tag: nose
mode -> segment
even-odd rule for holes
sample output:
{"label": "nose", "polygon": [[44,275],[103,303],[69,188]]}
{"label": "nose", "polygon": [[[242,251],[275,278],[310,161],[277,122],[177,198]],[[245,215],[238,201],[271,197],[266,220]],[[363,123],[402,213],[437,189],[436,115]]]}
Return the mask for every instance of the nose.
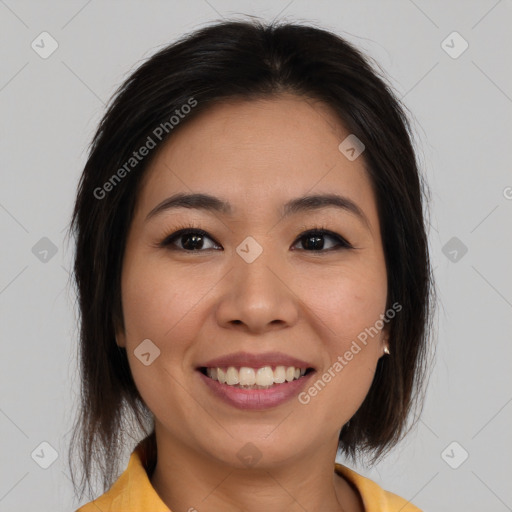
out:
{"label": "nose", "polygon": [[235,253],[234,258],[234,267],[224,285],[216,311],[217,321],[220,326],[231,328],[235,327],[249,333],[262,334],[267,331],[282,329],[293,326],[298,321],[300,304],[299,299],[293,290],[293,277],[289,269],[276,263],[275,257],[270,261],[270,255],[264,251],[253,263],[247,263]]}

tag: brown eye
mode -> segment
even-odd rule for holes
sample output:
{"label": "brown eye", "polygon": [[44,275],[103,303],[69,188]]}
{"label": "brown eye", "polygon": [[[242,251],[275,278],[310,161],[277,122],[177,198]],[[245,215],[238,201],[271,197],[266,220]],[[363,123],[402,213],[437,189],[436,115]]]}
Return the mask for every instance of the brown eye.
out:
{"label": "brown eye", "polygon": [[[179,230],[166,237],[158,246],[175,250],[179,250],[189,252],[201,252],[207,250],[222,250],[222,247],[213,240],[205,231],[195,228],[188,228]],[[302,246],[301,250],[312,252],[328,252],[343,249],[353,248],[344,238],[337,234],[328,230],[322,229],[313,229],[302,234],[297,240],[294,246],[301,242]]]}
{"label": "brown eye", "polygon": [[[319,229],[309,231],[301,235],[298,240],[302,242],[303,250],[311,252],[329,251],[350,248],[352,247],[345,239],[333,232],[326,230],[317,230]],[[325,243],[325,238],[334,240],[334,243]]]}
{"label": "brown eye", "polygon": [[[203,250],[208,250],[220,248],[205,231],[196,229],[188,229],[184,230],[180,230],[168,236],[161,242],[160,246],[189,252],[195,252]],[[204,240],[209,240],[213,242],[213,247],[208,247],[209,243]]]}

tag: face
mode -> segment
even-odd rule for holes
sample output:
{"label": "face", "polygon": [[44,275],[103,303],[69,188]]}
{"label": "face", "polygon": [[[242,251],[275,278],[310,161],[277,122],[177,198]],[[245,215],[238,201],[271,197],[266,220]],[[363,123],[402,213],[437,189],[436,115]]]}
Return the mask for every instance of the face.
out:
{"label": "face", "polygon": [[[349,134],[324,104],[288,95],[273,99],[217,104],[182,126],[156,155],[144,178],[126,245],[122,275],[124,330],[117,333],[117,344],[126,348],[131,370],[140,394],[154,416],[158,434],[196,454],[238,467],[250,441],[262,457],[261,464],[275,464],[311,454],[328,444],[331,452],[342,427],[359,408],[371,385],[378,359],[383,355],[386,328],[381,320],[386,308],[387,280],[376,202],[362,156],[351,161],[337,148]],[[219,201],[187,203],[189,207],[162,204],[175,194],[205,194]],[[266,388],[247,389],[221,382],[224,370],[232,383],[242,379],[246,383],[279,381]],[[320,201],[292,202],[305,196],[329,195],[345,198],[341,206]],[[220,200],[229,206],[215,208]]]}

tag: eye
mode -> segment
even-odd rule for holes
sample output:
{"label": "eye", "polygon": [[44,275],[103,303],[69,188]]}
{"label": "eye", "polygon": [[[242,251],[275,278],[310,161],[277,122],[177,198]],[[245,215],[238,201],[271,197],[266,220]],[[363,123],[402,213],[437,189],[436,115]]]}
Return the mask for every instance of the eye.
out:
{"label": "eye", "polygon": [[[351,244],[346,241],[343,237],[329,230],[322,228],[315,228],[304,233],[298,238],[299,242],[302,241],[304,249],[300,249],[310,252],[325,252],[343,249],[347,249],[352,248]],[[325,247],[325,238],[332,239],[335,243],[326,244],[331,247]]]}
{"label": "eye", "polygon": [[[211,238],[206,231],[198,228],[194,228],[190,227],[184,227],[165,237],[158,245],[158,247],[164,247],[173,250],[179,250],[189,252],[200,252],[206,250],[222,250],[222,247]],[[319,227],[311,229],[306,232],[302,233],[292,247],[293,248],[300,243],[302,243],[302,250],[310,252],[327,252],[344,249],[352,248],[351,244],[338,234],[323,228]],[[329,239],[332,241],[325,244],[325,239]]]}
{"label": "eye", "polygon": [[[198,252],[202,250],[223,249],[218,245],[217,245],[207,233],[201,229],[187,228],[185,229],[181,229],[166,237],[158,246],[190,252]],[[204,243],[206,239],[210,240],[213,244]]]}

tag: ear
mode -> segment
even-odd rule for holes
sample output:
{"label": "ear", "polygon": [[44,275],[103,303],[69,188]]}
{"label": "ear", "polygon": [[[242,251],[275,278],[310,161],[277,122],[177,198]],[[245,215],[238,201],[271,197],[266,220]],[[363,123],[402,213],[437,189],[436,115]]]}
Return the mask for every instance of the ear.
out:
{"label": "ear", "polygon": [[124,332],[120,333],[116,333],[115,337],[116,343],[120,348],[126,348],[126,341]]}
{"label": "ear", "polygon": [[384,349],[389,349],[389,335],[390,327],[389,323],[386,323],[382,330],[381,339],[381,346],[383,354],[384,354]]}
{"label": "ear", "polygon": [[126,348],[126,336],[124,326],[122,322],[118,319],[114,319],[114,324],[115,340],[117,345],[122,348]]}

